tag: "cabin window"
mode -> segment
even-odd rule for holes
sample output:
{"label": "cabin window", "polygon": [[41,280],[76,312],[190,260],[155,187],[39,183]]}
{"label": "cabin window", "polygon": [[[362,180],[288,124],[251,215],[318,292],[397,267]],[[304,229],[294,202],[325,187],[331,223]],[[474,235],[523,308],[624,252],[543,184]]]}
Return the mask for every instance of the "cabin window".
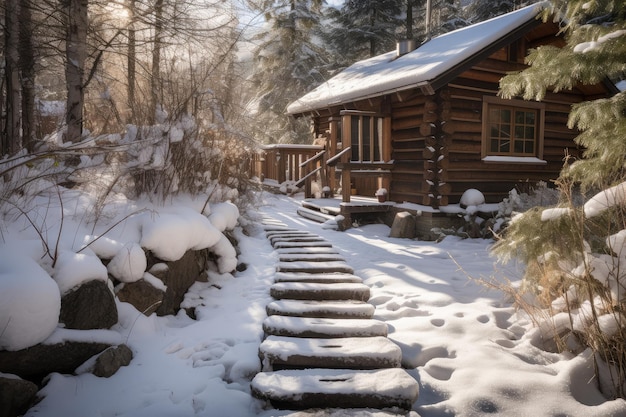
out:
{"label": "cabin window", "polygon": [[497,156],[530,157],[543,158],[543,136],[544,104],[519,100],[505,100],[492,97],[485,97],[483,101],[483,137],[482,156]]}
{"label": "cabin window", "polygon": [[342,112],[342,131],[343,145],[346,146],[346,141],[349,140],[351,159],[352,162],[383,162],[383,151],[384,123],[385,117],[371,113],[357,112]]}

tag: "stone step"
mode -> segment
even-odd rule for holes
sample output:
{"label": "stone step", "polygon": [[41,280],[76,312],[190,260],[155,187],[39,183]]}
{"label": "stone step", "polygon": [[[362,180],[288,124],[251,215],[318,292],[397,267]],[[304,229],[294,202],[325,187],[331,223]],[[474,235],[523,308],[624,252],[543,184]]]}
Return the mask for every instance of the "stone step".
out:
{"label": "stone step", "polygon": [[[420,417],[416,412],[408,410],[402,410],[397,407],[393,407],[386,410],[379,410],[371,408],[322,408],[299,410],[284,410],[280,413],[280,417]],[[278,414],[262,413],[259,417],[276,417]]]}
{"label": "stone step", "polygon": [[273,315],[266,318],[263,323],[263,329],[266,335],[312,338],[337,338],[387,336],[388,332],[388,326],[383,322],[378,320],[368,319],[340,319],[297,317],[291,317],[285,316]]}
{"label": "stone step", "polygon": [[402,356],[400,348],[386,337],[379,336],[371,337],[356,337],[324,339],[316,338],[300,338],[280,336],[269,336],[260,344],[259,353],[262,360],[264,370],[319,368],[348,369],[371,369],[400,367]]}
{"label": "stone step", "polygon": [[313,235],[304,235],[300,236],[284,237],[282,236],[269,238],[271,244],[274,245],[279,242],[325,242],[326,240],[321,237]]}
{"label": "stone step", "polygon": [[270,231],[266,232],[266,237],[268,238],[276,236],[285,236],[283,237],[292,236],[301,236],[312,235],[312,233],[311,232],[296,230],[298,229],[291,229],[287,230],[280,230]]}
{"label": "stone step", "polygon": [[[273,372],[262,372],[256,375],[251,383],[251,390],[255,397],[269,401],[275,408],[292,410],[301,409],[326,407],[330,408],[389,409],[398,408],[410,411],[419,394],[419,385],[407,372],[401,369],[385,369],[353,372],[348,370],[308,369],[306,370],[285,370]],[[369,414],[354,414],[360,416],[366,416]]]}
{"label": "stone step", "polygon": [[336,272],[352,274],[354,272],[353,268],[344,261],[330,261],[326,262],[304,261],[299,261],[295,262],[279,262],[276,269],[280,272],[303,272],[315,274],[320,273],[332,273]]}
{"label": "stone step", "polygon": [[272,246],[276,249],[287,248],[293,248],[316,247],[332,247],[331,243],[327,241],[321,241],[317,242],[278,242]]}
{"label": "stone step", "polygon": [[352,300],[330,301],[289,300],[285,299],[271,302],[267,305],[266,310],[268,316],[275,315],[299,317],[338,318],[365,319],[372,318],[375,311],[375,306],[361,301]]}
{"label": "stone step", "polygon": [[331,246],[327,247],[301,247],[283,248],[275,249],[275,251],[278,255],[291,254],[337,254],[339,253],[334,247]]}
{"label": "stone step", "polygon": [[362,279],[354,274],[336,272],[330,273],[318,273],[296,272],[277,272],[275,275],[274,282],[298,282],[321,283],[362,283]]}
{"label": "stone step", "polygon": [[345,261],[344,257],[336,253],[330,254],[321,254],[300,253],[296,254],[279,254],[279,262],[296,262],[300,261],[313,262]]}
{"label": "stone step", "polygon": [[367,285],[359,283],[311,283],[289,282],[280,282],[273,284],[270,288],[270,295],[275,299],[318,300],[318,301],[327,300],[350,300],[367,301],[370,297],[370,289]]}

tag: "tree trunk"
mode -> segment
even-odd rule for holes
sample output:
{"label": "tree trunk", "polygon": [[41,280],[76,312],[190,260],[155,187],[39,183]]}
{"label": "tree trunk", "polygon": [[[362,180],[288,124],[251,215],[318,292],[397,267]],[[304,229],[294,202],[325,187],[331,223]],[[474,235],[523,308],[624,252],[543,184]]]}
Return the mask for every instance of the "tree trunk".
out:
{"label": "tree trunk", "polygon": [[66,37],[66,56],[67,60],[65,69],[67,92],[66,117],[67,131],[64,142],[79,142],[82,136],[83,116],[84,94],[84,70],[87,48],[88,4],[88,0],[65,0],[65,10],[67,14]]}
{"label": "tree trunk", "polygon": [[19,58],[19,30],[20,0],[6,0],[5,31],[5,71],[7,95],[6,96],[6,114],[5,137],[2,146],[2,154],[15,154],[22,148],[21,131],[20,106],[21,105],[20,94],[19,68],[18,64]]}
{"label": "tree trunk", "polygon": [[128,105],[130,109],[130,123],[137,123],[137,113],[135,108],[136,104],[136,89],[135,91],[136,83],[136,42],[135,19],[136,0],[129,0],[128,10],[129,14],[128,39],[128,54],[127,59],[128,81]]}
{"label": "tree trunk", "polygon": [[156,0],[154,12],[155,16],[154,29],[154,37],[152,57],[151,90],[151,102],[149,118],[149,123],[154,124],[156,120],[156,114],[160,103],[159,99],[160,79],[160,69],[161,53],[163,30],[163,8],[164,0]]}
{"label": "tree trunk", "polygon": [[33,40],[32,35],[33,31],[32,18],[32,0],[21,0],[20,19],[19,61],[21,76],[22,108],[22,136],[24,145],[29,152],[34,152],[36,141],[35,134],[35,58]]}

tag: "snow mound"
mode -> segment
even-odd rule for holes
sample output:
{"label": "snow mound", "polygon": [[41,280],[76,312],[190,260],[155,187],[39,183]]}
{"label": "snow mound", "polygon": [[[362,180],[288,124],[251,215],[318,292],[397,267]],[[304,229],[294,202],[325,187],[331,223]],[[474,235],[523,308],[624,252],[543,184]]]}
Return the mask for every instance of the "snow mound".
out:
{"label": "snow mound", "polygon": [[59,289],[52,278],[33,260],[25,256],[0,251],[0,349],[11,350],[20,350],[38,344],[51,335],[57,326],[60,312],[61,299]]}
{"label": "snow mound", "polygon": [[111,260],[107,267],[109,273],[122,282],[134,282],[142,278],[147,266],[147,261],[146,256],[142,248],[137,243],[131,242],[123,246],[123,247]]}
{"label": "snow mound", "polygon": [[222,232],[226,230],[233,230],[237,224],[239,217],[239,211],[236,205],[230,202],[224,202],[217,204],[211,205],[211,214],[209,215],[209,219],[212,225]]}
{"label": "snow mound", "polygon": [[199,250],[209,248],[215,245],[220,241],[222,234],[207,218],[190,208],[184,207],[170,207],[157,214],[147,214],[143,216],[141,246],[146,249],[152,251],[156,257],[165,261],[175,261],[181,258],[189,250]]}
{"label": "snow mound", "polygon": [[485,198],[483,194],[479,190],[475,189],[467,189],[461,197],[460,202],[461,207],[478,206],[485,203]]}
{"label": "snow mound", "polygon": [[65,294],[74,288],[85,282],[92,280],[101,280],[107,282],[108,278],[107,268],[102,263],[100,259],[95,255],[82,253],[77,253],[70,251],[61,251],[58,257],[53,275],[53,277],[59,287],[61,294]]}

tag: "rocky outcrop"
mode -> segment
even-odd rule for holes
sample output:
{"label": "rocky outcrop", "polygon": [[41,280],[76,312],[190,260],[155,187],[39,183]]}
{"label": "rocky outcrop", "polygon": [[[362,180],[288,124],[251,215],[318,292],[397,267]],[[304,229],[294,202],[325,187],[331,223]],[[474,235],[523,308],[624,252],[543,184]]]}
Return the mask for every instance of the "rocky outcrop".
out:
{"label": "rocky outcrop", "polygon": [[111,345],[104,343],[90,343],[86,342],[66,341],[68,342],[46,345],[48,344],[39,344],[22,350],[14,351],[0,351],[0,372],[18,375],[23,378],[35,381],[50,373],[55,372],[68,374],[73,373],[76,368],[93,356],[107,349]]}
{"label": "rocky outcrop", "polygon": [[117,296],[120,301],[130,303],[139,311],[148,316],[156,311],[163,301],[165,294],[163,290],[157,288],[143,279],[135,282],[123,284],[117,292]]}
{"label": "rocky outcrop", "polygon": [[86,282],[64,295],[61,300],[61,309],[59,321],[64,324],[66,328],[83,330],[96,329],[107,329],[117,323],[118,319],[118,314],[115,302],[114,296],[108,286],[107,282],[99,280],[92,280]]}
{"label": "rocky outcrop", "polygon": [[131,361],[133,357],[133,354],[130,348],[124,344],[109,348],[100,354],[96,360],[92,373],[99,377],[105,377],[107,378],[113,375],[123,366],[127,366]]}
{"label": "rocky outcrop", "polygon": [[0,375],[0,417],[9,417],[21,415],[34,403],[38,389],[37,385],[31,382],[12,376],[7,376]]}
{"label": "rocky outcrop", "polygon": [[179,260],[167,263],[167,268],[159,268],[157,271],[153,266],[164,263],[150,253],[148,259],[149,271],[163,282],[167,287],[163,298],[163,302],[159,305],[156,311],[157,315],[161,316],[175,314],[179,310],[185,294],[194,282],[203,280],[206,281],[206,267],[209,256],[208,250],[202,250],[198,251],[187,251],[183,257]]}

